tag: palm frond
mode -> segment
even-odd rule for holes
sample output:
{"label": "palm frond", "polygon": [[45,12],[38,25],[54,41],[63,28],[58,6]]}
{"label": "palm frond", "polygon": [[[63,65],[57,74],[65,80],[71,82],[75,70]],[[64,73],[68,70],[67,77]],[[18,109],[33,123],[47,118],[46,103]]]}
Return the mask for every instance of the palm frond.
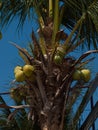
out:
{"label": "palm frond", "polygon": [[[7,108],[8,109],[5,108],[0,110],[5,114],[6,118],[10,113],[10,110]],[[1,97],[3,96],[0,96],[0,104],[6,104],[5,100]]]}
{"label": "palm frond", "polygon": [[[23,105],[23,106],[21,105],[17,107],[18,106],[9,106],[7,105],[2,97],[0,97],[0,108],[1,112],[0,117],[0,128],[1,130],[6,129],[10,130],[11,129],[13,130],[17,129],[21,130],[23,127],[24,129],[25,130],[33,128],[33,124],[32,121],[28,120],[27,117],[27,112],[25,111],[25,107],[28,108],[28,106]],[[10,110],[10,109],[14,109],[15,110]],[[15,126],[15,129],[14,128]]]}
{"label": "palm frond", "polygon": [[[15,1],[5,0],[7,1],[2,1],[3,5],[0,11],[1,13],[1,17],[0,15],[1,21],[1,25],[2,27],[6,25],[12,21],[14,20],[14,18],[18,17],[19,19],[18,27],[23,27],[25,21],[27,17],[31,19],[33,18],[34,14],[34,7],[35,9],[38,5],[39,9],[42,9],[44,6],[45,5],[44,2],[47,3],[43,0],[40,1],[38,0],[31,1],[31,0],[27,2],[27,0],[19,1],[21,0],[13,0]],[[43,14],[43,18],[45,13],[40,10],[42,13],[40,14]]]}
{"label": "palm frond", "polygon": [[88,48],[91,48],[92,46],[97,49],[98,44],[97,46],[98,36],[97,38],[98,32],[98,23],[97,25],[98,17],[98,10],[97,5],[98,7],[98,3],[97,1],[87,0],[88,1],[82,0],[70,0],[66,1],[64,0],[64,2],[65,10],[63,15],[62,24],[63,24],[71,30],[72,30],[74,26],[78,19],[80,19],[80,17],[84,14],[86,14],[84,20],[81,24],[80,37],[83,38],[85,37],[87,42],[84,43],[86,44]]}
{"label": "palm frond", "polygon": [[88,9],[88,13],[90,16],[92,20],[95,25],[96,30],[98,31],[98,21],[97,23],[98,19],[98,16],[97,18],[98,14],[98,1],[94,1],[93,4],[90,5]]}
{"label": "palm frond", "polygon": [[76,60],[75,64],[73,66],[79,63],[85,58],[91,54],[94,53],[98,53],[98,50],[92,50],[88,51],[81,56],[80,57],[80,58]]}
{"label": "palm frond", "polygon": [[97,102],[93,108],[93,109],[88,116],[80,128],[80,130],[85,130],[90,129],[90,128],[94,122],[98,117],[98,100]]}
{"label": "palm frond", "polygon": [[17,112],[14,117],[14,115],[12,115],[15,119],[18,126],[20,130],[24,128],[24,130],[31,129],[33,128],[33,121],[28,120],[27,118],[27,114],[25,110],[26,109],[22,109],[18,111],[19,112],[15,111]]}
{"label": "palm frond", "polygon": [[[97,5],[98,7],[98,2],[96,1],[90,0],[84,1],[86,0],[71,0],[65,1],[67,0],[60,0],[64,3],[63,4],[60,8],[60,15],[61,24],[65,25],[65,27],[69,28],[71,31],[72,29],[76,23],[81,17],[84,13],[86,14],[85,17],[84,21],[81,24],[80,34],[80,38],[82,38],[86,37],[86,41],[88,41],[84,44],[87,44],[88,48],[92,48],[90,47],[93,45],[94,48],[97,48],[97,43],[98,39],[97,34],[98,36],[98,23],[97,25],[98,17],[98,10]],[[42,18],[44,22],[44,24],[47,24],[47,19],[49,16],[49,3],[44,0],[38,1],[40,0],[35,0],[31,1],[31,0],[28,2],[25,0],[24,1],[16,0],[13,2],[9,1],[11,0],[5,0],[7,1],[3,1],[3,5],[0,11],[1,13],[1,25],[2,27],[11,22],[15,18],[18,16],[19,20],[18,28],[19,27],[23,27],[24,24],[27,17],[28,17],[32,20],[33,17],[36,13],[37,19],[39,17],[38,15],[40,12],[40,15]],[[52,5],[54,9],[54,7],[55,6],[54,1]],[[55,14],[53,16],[53,17],[57,16]],[[54,12],[54,10],[53,9],[53,14]],[[56,25],[55,23],[54,25]],[[92,44],[91,43],[92,41]]]}
{"label": "palm frond", "polygon": [[95,79],[88,85],[91,87],[89,87],[82,100],[81,104],[80,104],[78,109],[73,119],[72,123],[75,127],[77,123],[81,114],[85,108],[89,101],[89,100],[96,89],[98,85],[97,79],[98,81],[98,75],[96,75]]}
{"label": "palm frond", "polygon": [[31,56],[27,51],[26,49],[22,48],[14,43],[13,42],[9,42],[16,47],[19,51],[21,53],[19,53],[22,58],[23,58],[25,62],[31,63]]}
{"label": "palm frond", "polygon": [[[11,114],[10,107],[7,107],[7,105],[4,99],[0,96],[0,129],[3,130],[7,130],[8,129],[9,130],[14,128],[15,126],[17,129],[17,124],[15,120],[13,120],[12,124],[14,125],[8,124],[7,125],[8,120],[8,116]],[[14,127],[13,128],[13,126],[14,126]]]}

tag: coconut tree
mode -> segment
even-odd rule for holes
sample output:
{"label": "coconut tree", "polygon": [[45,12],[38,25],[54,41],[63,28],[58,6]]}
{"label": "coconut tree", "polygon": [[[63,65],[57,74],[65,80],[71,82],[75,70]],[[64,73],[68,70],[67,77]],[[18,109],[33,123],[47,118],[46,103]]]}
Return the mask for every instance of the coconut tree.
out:
{"label": "coconut tree", "polygon": [[[16,66],[14,70],[15,79],[14,82],[14,86],[10,90],[10,96],[17,102],[17,106],[9,106],[5,103],[1,104],[0,107],[3,107],[7,109],[15,109],[8,115],[14,118],[17,113],[22,109],[26,112],[24,113],[27,114],[28,120],[32,121],[32,130],[34,125],[39,126],[39,129],[44,130],[60,130],[67,129],[71,130],[74,129],[78,129],[78,124],[79,116],[74,116],[73,118],[72,111],[73,107],[83,88],[87,87],[88,89],[86,96],[87,97],[87,93],[90,93],[89,87],[87,85],[89,84],[91,72],[86,66],[86,65],[95,58],[84,59],[92,53],[98,52],[97,50],[91,50],[85,53],[77,59],[70,56],[69,54],[75,50],[79,46],[85,47],[86,44],[89,49],[92,45],[96,49],[97,47],[97,32],[98,28],[97,22],[98,16],[97,18],[98,8],[97,10],[98,3],[97,1],[87,0],[78,1],[74,0],[56,0],[52,1],[52,0],[47,1],[41,0],[26,0],[22,1],[18,0],[8,0],[1,2],[1,25],[3,26],[7,24],[12,21],[15,16],[19,15],[19,26],[22,26],[28,15],[32,19],[34,12],[38,20],[39,28],[37,32],[39,37],[36,37],[35,33],[32,29],[32,43],[29,45],[31,52],[28,51],[24,48],[22,48],[15,43],[11,42],[18,50],[20,55],[24,61],[24,66]],[[70,34],[66,31],[66,29],[70,29]],[[83,102],[82,106],[86,106],[84,102]],[[80,115],[84,108],[84,107],[81,109]]]}

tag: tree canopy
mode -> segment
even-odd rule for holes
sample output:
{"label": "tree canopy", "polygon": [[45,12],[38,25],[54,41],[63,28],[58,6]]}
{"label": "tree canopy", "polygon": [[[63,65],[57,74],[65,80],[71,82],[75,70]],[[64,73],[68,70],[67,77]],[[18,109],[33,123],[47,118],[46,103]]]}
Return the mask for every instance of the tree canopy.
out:
{"label": "tree canopy", "polygon": [[[71,30],[72,30],[75,25],[79,19],[81,19],[82,15],[84,17],[83,20],[80,21],[80,24],[78,29],[79,37],[84,38],[84,36],[86,40],[85,45],[87,45],[88,48],[92,47],[97,48],[97,44],[98,38],[97,39],[98,33],[98,22],[97,24],[98,18],[98,1],[96,0],[61,0],[57,1],[60,5],[59,7],[59,11],[57,12],[60,19],[59,22],[61,27],[61,25],[63,25],[67,28]],[[19,22],[18,27],[24,26],[23,25],[27,17],[29,17],[30,20],[34,19],[34,13],[36,13],[38,17],[42,17],[44,24],[47,24],[47,20],[49,16],[50,15],[54,20],[54,15],[49,14],[49,8],[51,9],[49,6],[49,2],[45,0],[7,0],[5,1],[1,0],[1,5],[0,9],[1,15],[1,27],[11,22],[14,18],[18,17],[19,18]],[[55,1],[53,1],[52,8],[52,13],[55,9]],[[52,0],[48,0],[50,1]]]}

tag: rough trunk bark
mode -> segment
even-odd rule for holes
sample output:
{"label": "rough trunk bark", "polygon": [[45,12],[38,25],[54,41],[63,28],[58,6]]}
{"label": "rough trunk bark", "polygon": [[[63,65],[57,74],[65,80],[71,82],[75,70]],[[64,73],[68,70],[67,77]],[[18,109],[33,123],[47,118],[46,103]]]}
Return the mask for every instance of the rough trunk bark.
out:
{"label": "rough trunk bark", "polygon": [[55,124],[53,124],[53,125],[48,127],[48,126],[45,125],[41,130],[59,130],[59,126]]}
{"label": "rough trunk bark", "polygon": [[55,123],[51,124],[49,124],[46,122],[44,123],[42,123],[41,126],[41,130],[59,130],[59,125]]}
{"label": "rough trunk bark", "polygon": [[40,115],[39,119],[41,128],[41,130],[61,130],[60,125],[61,125],[62,117],[62,113],[64,105],[64,101],[63,98],[59,100],[56,100],[54,105],[53,106],[49,108],[49,106],[47,110],[45,108],[43,111]]}

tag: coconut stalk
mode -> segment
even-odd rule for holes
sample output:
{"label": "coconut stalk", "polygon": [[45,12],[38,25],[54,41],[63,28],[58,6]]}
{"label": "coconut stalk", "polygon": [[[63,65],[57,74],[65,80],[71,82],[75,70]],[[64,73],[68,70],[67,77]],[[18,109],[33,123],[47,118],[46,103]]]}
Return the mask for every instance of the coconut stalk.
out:
{"label": "coconut stalk", "polygon": [[53,26],[53,30],[52,41],[52,45],[56,44],[55,43],[55,41],[56,35],[59,29],[59,0],[55,0],[54,13],[54,17]]}
{"label": "coconut stalk", "polygon": [[[42,31],[45,26],[45,24],[42,16],[41,15],[39,8],[36,6],[35,5],[36,8],[35,9],[38,16],[38,20],[40,28],[41,29],[37,31]],[[43,55],[46,54],[46,47],[45,42],[43,36],[43,34],[41,32],[40,35],[39,39],[40,45],[42,52]],[[34,35],[34,34],[33,33],[33,35]]]}
{"label": "coconut stalk", "polygon": [[49,0],[49,17],[53,17],[53,0]]}

